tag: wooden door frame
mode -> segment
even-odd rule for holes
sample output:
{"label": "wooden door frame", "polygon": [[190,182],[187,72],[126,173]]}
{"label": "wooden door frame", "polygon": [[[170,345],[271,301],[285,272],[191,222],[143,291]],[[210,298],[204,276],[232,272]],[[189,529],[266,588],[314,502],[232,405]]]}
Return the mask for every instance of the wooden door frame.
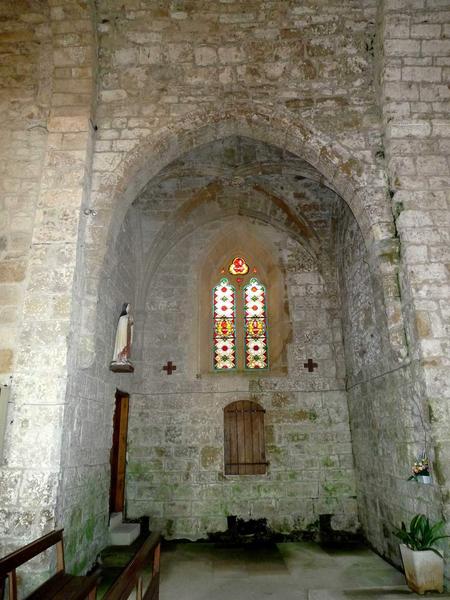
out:
{"label": "wooden door frame", "polygon": [[117,388],[115,396],[115,406],[113,418],[113,426],[112,445],[110,453],[110,465],[111,469],[110,490],[110,513],[117,512],[123,512],[124,508],[125,492],[125,480],[127,445],[128,423],[129,401],[129,394],[118,389]]}

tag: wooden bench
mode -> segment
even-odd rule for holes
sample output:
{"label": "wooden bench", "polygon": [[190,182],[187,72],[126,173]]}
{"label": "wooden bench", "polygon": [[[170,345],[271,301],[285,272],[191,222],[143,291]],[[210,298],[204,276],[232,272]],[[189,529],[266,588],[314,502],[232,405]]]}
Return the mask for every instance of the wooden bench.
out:
{"label": "wooden bench", "polygon": [[[135,591],[135,600],[159,600],[160,553],[160,548],[161,536],[159,532],[153,532],[146,540],[104,597],[104,600],[127,600],[134,589]],[[149,571],[148,575],[150,580],[144,591],[144,584],[145,570]]]}
{"label": "wooden bench", "polygon": [[0,559],[0,599],[3,599],[5,580],[8,579],[9,600],[18,600],[16,569],[25,563],[56,544],[57,572],[32,593],[25,600],[86,600],[84,599],[95,600],[98,574],[87,576],[76,576],[65,573],[63,537],[63,528],[46,535]]}

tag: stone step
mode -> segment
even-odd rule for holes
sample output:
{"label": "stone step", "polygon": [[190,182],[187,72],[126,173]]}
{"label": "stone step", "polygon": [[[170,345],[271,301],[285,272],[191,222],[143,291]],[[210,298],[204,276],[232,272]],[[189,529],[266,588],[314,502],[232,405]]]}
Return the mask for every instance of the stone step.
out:
{"label": "stone step", "polygon": [[406,585],[399,585],[395,586],[384,586],[353,588],[341,590],[325,589],[310,589],[307,593],[307,600],[405,600],[405,597],[414,594]]}
{"label": "stone step", "polygon": [[140,523],[121,523],[120,525],[116,525],[114,528],[110,528],[109,536],[110,544],[113,545],[129,545],[139,536],[140,532]]}
{"label": "stone step", "polygon": [[116,513],[111,513],[109,523],[109,528],[110,530],[115,528],[115,527],[120,525],[123,521],[123,513],[121,512],[114,512]]}

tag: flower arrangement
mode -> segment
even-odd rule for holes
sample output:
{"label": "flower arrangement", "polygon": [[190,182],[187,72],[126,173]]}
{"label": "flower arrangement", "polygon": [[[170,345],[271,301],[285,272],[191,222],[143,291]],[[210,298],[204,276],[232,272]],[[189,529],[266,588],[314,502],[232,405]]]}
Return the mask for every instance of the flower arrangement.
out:
{"label": "flower arrangement", "polygon": [[408,480],[413,480],[418,481],[417,476],[430,476],[430,471],[428,458],[425,452],[422,452],[417,458],[413,465],[411,470],[411,474]]}

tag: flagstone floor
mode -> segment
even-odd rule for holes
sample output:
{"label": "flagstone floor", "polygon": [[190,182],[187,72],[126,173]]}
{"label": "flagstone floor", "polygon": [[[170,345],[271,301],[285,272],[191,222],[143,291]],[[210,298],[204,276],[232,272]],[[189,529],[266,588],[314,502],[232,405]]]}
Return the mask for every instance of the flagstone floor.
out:
{"label": "flagstone floor", "polygon": [[181,543],[170,545],[163,550],[161,562],[161,583],[160,600],[261,600],[268,598],[283,600],[327,600],[343,598],[350,596],[355,600],[388,596],[393,600],[398,596],[404,599],[409,592],[405,585],[403,574],[365,547],[349,550],[325,550],[315,543],[302,542],[273,544],[261,547],[219,547],[213,544]]}

